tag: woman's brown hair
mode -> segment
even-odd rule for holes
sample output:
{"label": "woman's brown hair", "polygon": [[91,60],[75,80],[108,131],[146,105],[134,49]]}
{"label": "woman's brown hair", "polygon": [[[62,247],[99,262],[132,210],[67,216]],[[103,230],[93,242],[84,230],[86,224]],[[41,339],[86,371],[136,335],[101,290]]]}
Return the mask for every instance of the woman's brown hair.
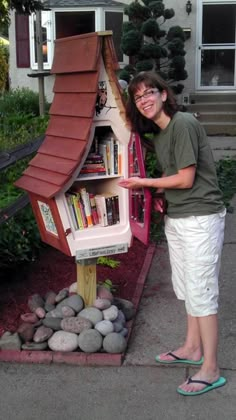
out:
{"label": "woman's brown hair", "polygon": [[139,133],[141,137],[144,133],[158,133],[160,129],[153,121],[149,119],[144,117],[139,111],[136,106],[134,98],[136,93],[142,83],[148,88],[157,88],[160,92],[165,91],[167,92],[167,98],[163,105],[163,110],[168,116],[172,118],[174,114],[178,111],[178,106],[175,98],[173,92],[166,82],[157,74],[153,72],[139,72],[131,81],[128,88],[128,99],[126,105],[126,119],[130,122],[132,130]]}

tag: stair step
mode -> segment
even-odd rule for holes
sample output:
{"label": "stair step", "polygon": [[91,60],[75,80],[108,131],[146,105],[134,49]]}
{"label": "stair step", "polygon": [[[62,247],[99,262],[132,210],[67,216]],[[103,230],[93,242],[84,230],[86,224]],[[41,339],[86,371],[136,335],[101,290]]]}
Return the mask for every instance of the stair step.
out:
{"label": "stair step", "polygon": [[236,136],[236,121],[235,123],[221,122],[217,123],[213,122],[201,122],[202,126],[205,128],[207,135],[225,135]]}
{"label": "stair step", "polygon": [[227,103],[227,102],[216,103],[212,103],[206,102],[208,103],[202,103],[190,104],[187,106],[187,110],[190,112],[234,112],[236,115],[236,102]]}
{"label": "stair step", "polygon": [[189,100],[190,104],[192,104],[193,100],[195,104],[200,103],[218,103],[227,102],[225,103],[231,102],[235,102],[236,104],[236,94],[234,93],[222,93],[218,92],[217,94],[215,93],[208,93],[190,94],[189,96]]}

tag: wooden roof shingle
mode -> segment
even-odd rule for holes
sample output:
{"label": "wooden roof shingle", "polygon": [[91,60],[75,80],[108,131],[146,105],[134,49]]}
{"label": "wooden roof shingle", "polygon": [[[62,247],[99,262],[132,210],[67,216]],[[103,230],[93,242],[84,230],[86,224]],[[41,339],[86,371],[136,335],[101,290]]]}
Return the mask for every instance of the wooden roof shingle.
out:
{"label": "wooden roof shingle", "polygon": [[51,73],[56,75],[54,87],[54,98],[50,110],[50,118],[45,138],[36,155],[31,161],[21,177],[14,184],[32,194],[36,194],[46,198],[51,198],[58,194],[69,183],[73,176],[82,165],[88,150],[88,144],[92,122],[94,117],[97,96],[99,71],[102,57],[116,102],[122,116],[124,116],[124,106],[122,100],[121,92],[115,71],[118,67],[118,62],[113,44],[111,31],[80,35],[56,40],[54,60]]}

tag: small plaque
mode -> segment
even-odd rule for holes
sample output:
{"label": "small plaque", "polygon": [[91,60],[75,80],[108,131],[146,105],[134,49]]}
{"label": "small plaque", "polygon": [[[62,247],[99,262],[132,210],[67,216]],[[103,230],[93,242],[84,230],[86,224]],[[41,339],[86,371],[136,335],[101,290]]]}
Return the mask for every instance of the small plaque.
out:
{"label": "small plaque", "polygon": [[128,252],[128,245],[129,244],[126,243],[122,244],[118,244],[105,247],[93,248],[85,249],[76,251],[76,259],[77,261],[82,259],[93,258],[101,256],[106,256]]}
{"label": "small plaque", "polygon": [[50,209],[49,205],[40,201],[38,201],[38,204],[40,211],[44,224],[46,231],[47,231],[56,236],[58,236],[58,234],[54,220]]}

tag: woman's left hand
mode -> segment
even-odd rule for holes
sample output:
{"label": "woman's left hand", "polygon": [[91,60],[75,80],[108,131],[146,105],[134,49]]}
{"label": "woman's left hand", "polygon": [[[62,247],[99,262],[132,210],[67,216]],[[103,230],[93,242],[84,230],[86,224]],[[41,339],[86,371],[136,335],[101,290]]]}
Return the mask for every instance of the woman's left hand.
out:
{"label": "woman's left hand", "polygon": [[138,177],[133,177],[129,178],[123,179],[118,182],[118,185],[124,188],[131,189],[137,189],[143,187],[143,179]]}

